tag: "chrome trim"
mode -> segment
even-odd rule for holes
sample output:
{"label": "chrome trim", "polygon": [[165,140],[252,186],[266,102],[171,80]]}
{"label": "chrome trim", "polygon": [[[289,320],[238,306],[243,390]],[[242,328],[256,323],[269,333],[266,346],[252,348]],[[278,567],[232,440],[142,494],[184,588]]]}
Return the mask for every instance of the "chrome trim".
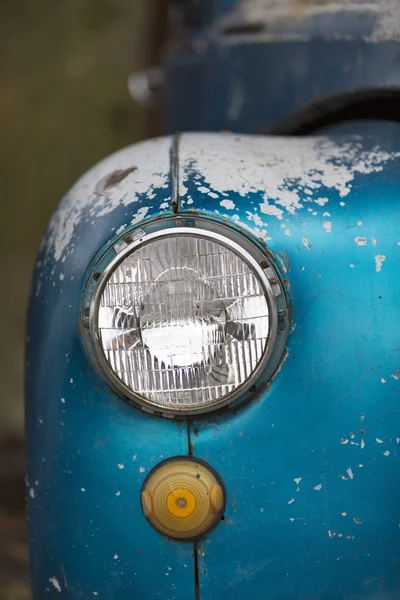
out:
{"label": "chrome trim", "polygon": [[[226,225],[203,217],[178,216],[142,224],[140,229],[127,229],[109,246],[107,251],[91,269],[91,276],[84,293],[81,315],[82,333],[86,350],[93,365],[97,372],[110,388],[124,400],[146,412],[167,418],[181,418],[201,416],[225,408],[233,408],[249,399],[257,391],[267,383],[274,373],[284,353],[288,327],[287,305],[279,275],[267,255],[250,240],[248,235]],[[179,234],[197,236],[217,241],[237,253],[257,274],[264,289],[269,309],[270,326],[267,344],[262,359],[249,379],[225,397],[211,404],[193,409],[161,406],[136,394],[120,380],[110,366],[104,354],[100,340],[98,326],[98,311],[101,297],[105,286],[112,273],[125,258],[141,246],[165,236]],[[132,239],[131,243],[126,244],[126,239]],[[86,315],[89,309],[89,319]]]}

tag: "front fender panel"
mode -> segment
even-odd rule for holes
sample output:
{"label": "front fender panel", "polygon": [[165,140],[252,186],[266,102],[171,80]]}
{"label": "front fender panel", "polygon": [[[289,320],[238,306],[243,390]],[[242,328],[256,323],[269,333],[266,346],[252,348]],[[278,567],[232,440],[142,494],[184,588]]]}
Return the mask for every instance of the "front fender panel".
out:
{"label": "front fender panel", "polygon": [[400,198],[399,189],[400,127],[380,125],[362,137],[289,138],[256,138],[249,136],[185,136],[181,142],[181,192],[182,210],[215,210],[219,217],[250,230],[274,252],[289,286],[294,328],[289,338],[288,357],[268,392],[234,414],[205,419],[192,425],[191,438],[194,454],[214,465],[226,483],[228,500],[224,522],[202,542],[198,550],[201,598],[243,598],[284,600],[320,598],[324,600],[375,599],[395,600],[400,591],[399,458],[400,426],[399,403],[400,241]]}
{"label": "front fender panel", "polygon": [[[193,597],[194,570],[198,575],[200,598],[247,598],[281,600],[318,597],[327,600],[397,599],[400,582],[397,560],[400,555],[398,456],[400,425],[398,413],[400,368],[398,352],[400,233],[396,216],[400,206],[398,187],[400,128],[381,125],[360,137],[328,135],[322,138],[274,138],[210,134],[183,134],[174,148],[179,158],[177,208],[179,215],[201,214],[246,230],[258,244],[272,251],[289,294],[293,319],[286,360],[268,390],[235,413],[226,413],[186,425],[151,417],[121,402],[96,375],[83,351],[78,328],[79,304],[90,264],[115,236],[146,219],[171,215],[170,138],[139,144],[107,159],[77,183],[53,218],[41,249],[33,285],[28,330],[27,359],[27,406],[28,494],[34,597],[119,598]],[[198,545],[195,565],[192,545],[167,541],[150,528],[140,510],[140,488],[148,471],[165,457],[190,452],[212,464],[226,484],[228,502],[224,521]]]}
{"label": "front fender panel", "polygon": [[104,246],[127,226],[139,224],[144,217],[155,217],[170,214],[170,137],[132,146],[110,157],[95,167],[80,180],[67,195],[54,215],[42,245],[33,282],[28,328],[26,382],[27,466],[28,510],[34,599],[55,598],[153,599],[178,594],[180,598],[193,599],[193,545],[170,542],[156,533],[144,519],[140,504],[140,492],[143,481],[150,469],[163,458],[188,453],[186,425],[154,418],[133,409],[116,397],[94,372],[83,350],[78,328],[80,299],[90,263]]}

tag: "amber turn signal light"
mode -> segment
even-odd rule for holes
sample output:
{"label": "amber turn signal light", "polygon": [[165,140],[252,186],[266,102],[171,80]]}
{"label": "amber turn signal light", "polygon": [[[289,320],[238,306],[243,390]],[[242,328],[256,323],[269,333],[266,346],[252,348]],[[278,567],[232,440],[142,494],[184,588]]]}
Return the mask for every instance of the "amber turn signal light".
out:
{"label": "amber turn signal light", "polygon": [[181,540],[192,540],[200,537],[211,530],[221,519],[225,505],[225,495],[222,483],[219,477],[213,469],[201,461],[187,457],[175,457],[161,463],[152,470],[144,482],[141,499],[143,512],[146,518],[157,531],[170,538]]}

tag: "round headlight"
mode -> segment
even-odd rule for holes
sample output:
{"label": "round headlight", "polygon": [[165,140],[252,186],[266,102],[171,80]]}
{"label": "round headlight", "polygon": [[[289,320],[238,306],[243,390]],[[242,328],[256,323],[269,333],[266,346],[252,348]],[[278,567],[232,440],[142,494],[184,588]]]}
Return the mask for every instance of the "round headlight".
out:
{"label": "round headlight", "polygon": [[[127,245],[106,268],[99,279],[91,306],[90,331],[102,373],[116,390],[148,410],[186,414],[206,411],[228,403],[252,385],[271,355],[277,332],[277,317],[273,287],[279,283],[275,274],[272,282],[262,264],[235,241],[215,231],[190,227],[176,227],[150,233]],[[228,228],[220,226],[224,234]]]}

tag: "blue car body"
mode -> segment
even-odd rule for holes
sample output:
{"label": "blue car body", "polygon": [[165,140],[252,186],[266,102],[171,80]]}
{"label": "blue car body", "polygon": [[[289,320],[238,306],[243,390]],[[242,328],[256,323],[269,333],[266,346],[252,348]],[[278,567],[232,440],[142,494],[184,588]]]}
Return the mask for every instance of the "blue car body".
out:
{"label": "blue car body", "polygon": [[[167,136],[124,149],[93,168],[70,190],[53,217],[39,253],[30,306],[27,349],[27,477],[34,598],[195,598],[249,598],[279,600],[318,598],[334,600],[399,597],[400,517],[398,507],[400,488],[398,477],[400,362],[398,338],[400,279],[399,185],[400,127],[392,124],[359,125],[358,136],[342,132],[307,138],[270,138],[224,134],[184,134],[177,140]],[[258,244],[269,247],[285,284],[293,318],[285,358],[269,389],[235,412],[224,412],[186,423],[150,416],[124,403],[97,375],[83,350],[79,314],[82,294],[96,257],[116,239],[144,223],[174,215],[183,219],[194,215],[227,223],[246,232]],[[220,475],[228,492],[225,520],[197,544],[167,540],[150,527],[140,509],[140,490],[147,473],[160,461],[173,455],[189,455],[206,460]],[[171,206],[170,151],[173,144],[179,149],[178,207]]]}
{"label": "blue car body", "polygon": [[[27,490],[33,590],[34,600],[49,598],[116,600],[140,599],[325,600],[397,600],[400,596],[400,486],[399,477],[400,419],[400,275],[400,125],[389,121],[388,101],[398,93],[399,8],[390,2],[305,2],[262,0],[212,2],[202,2],[197,22],[184,32],[181,50],[165,56],[164,131],[173,134],[129,147],[102,161],[80,179],[62,201],[52,219],[40,249],[32,287],[28,324],[26,364]],[[82,296],[101,256],[116,242],[149,222],[162,229],[165,217],[176,218],[181,227],[195,217],[219,222],[239,230],[270,254],[284,286],[291,314],[286,353],[268,388],[235,411],[225,410],[196,419],[177,420],[154,417],[123,402],[95,371],[82,342]],[[144,518],[139,495],[150,469],[169,457],[189,455],[207,462],[217,471],[226,488],[225,519],[197,543],[171,541],[156,532]],[[368,104],[345,125],[344,107],[357,106],[361,97]],[[304,129],[314,134],[307,137],[244,135],[270,132],[293,133]],[[359,115],[375,121],[355,121]],[[225,130],[237,133],[206,133]]]}

